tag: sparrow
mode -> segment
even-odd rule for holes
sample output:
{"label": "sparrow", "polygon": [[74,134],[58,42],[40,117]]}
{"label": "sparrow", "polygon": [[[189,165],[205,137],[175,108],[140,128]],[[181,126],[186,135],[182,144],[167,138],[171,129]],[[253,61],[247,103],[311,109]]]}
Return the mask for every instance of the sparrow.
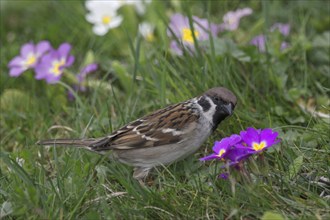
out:
{"label": "sparrow", "polygon": [[183,102],[177,103],[156,111],[150,114],[135,120],[105,137],[81,139],[60,139],[42,140],[36,143],[42,145],[65,145],[78,147],[102,154],[107,154],[112,150],[112,156],[121,162],[130,165],[134,167],[133,177],[142,184],[149,172],[153,167],[161,165],[166,165],[182,159],[196,152],[204,142],[216,129],[220,122],[232,114],[237,102],[236,96],[229,90],[223,87],[217,87],[208,90],[201,95]]}

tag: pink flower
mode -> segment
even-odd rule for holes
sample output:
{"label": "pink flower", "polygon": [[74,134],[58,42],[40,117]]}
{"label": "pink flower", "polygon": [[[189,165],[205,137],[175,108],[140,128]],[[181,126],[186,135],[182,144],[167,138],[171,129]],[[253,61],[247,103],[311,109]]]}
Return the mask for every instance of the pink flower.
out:
{"label": "pink flower", "polygon": [[271,32],[276,31],[274,30],[278,30],[283,36],[288,36],[290,32],[290,24],[279,23],[275,23],[270,29]]}
{"label": "pink flower", "polygon": [[223,30],[228,30],[232,31],[237,29],[239,25],[240,21],[240,20],[242,17],[250,15],[253,12],[251,8],[242,8],[244,9],[239,9],[235,11],[230,11],[224,15],[223,20],[224,23],[220,25],[220,29]]}
{"label": "pink flower", "polygon": [[51,44],[47,41],[42,41],[35,45],[33,43],[29,43],[25,44],[21,47],[20,55],[15,57],[9,62],[8,66],[10,69],[9,75],[13,77],[17,77],[27,70],[33,68],[39,63],[41,56],[51,49]]}
{"label": "pink flower", "polygon": [[[73,90],[77,92],[79,91],[84,92],[86,91],[86,87],[85,87],[84,83],[88,74],[97,70],[98,68],[98,64],[94,63],[91,63],[82,68],[81,70],[76,76],[78,83],[74,85],[73,86]],[[68,91],[68,98],[71,102],[72,101],[76,98],[75,97],[71,91]]]}
{"label": "pink flower", "polygon": [[256,46],[256,48],[257,46],[260,52],[265,52],[266,50],[266,39],[265,35],[261,34],[263,35],[258,35],[251,40],[250,42],[251,44]]}
{"label": "pink flower", "polygon": [[209,23],[207,19],[202,19],[195,16],[192,17],[193,21],[193,31],[191,27],[190,28],[189,18],[178,13],[172,15],[169,26],[167,30],[168,37],[172,37],[176,38],[171,42],[171,49],[179,55],[183,54],[182,46],[189,51],[193,52],[195,48],[194,41],[194,36],[197,41],[204,41],[209,39],[210,35],[216,36],[220,29],[214,23]]}
{"label": "pink flower", "polygon": [[48,83],[52,84],[53,83],[57,83],[60,79],[63,73],[63,70],[67,67],[71,66],[73,64],[74,60],[74,56],[70,55],[71,45],[67,43],[64,43],[59,46],[58,50],[54,50],[42,57],[41,62],[37,65],[35,69],[36,73],[36,79],[40,80],[41,79],[45,79]]}

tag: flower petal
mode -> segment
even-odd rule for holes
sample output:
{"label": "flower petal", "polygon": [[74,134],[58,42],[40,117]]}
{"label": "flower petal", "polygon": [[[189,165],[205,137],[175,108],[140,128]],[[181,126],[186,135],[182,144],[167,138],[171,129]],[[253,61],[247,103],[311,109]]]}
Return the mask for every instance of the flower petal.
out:
{"label": "flower petal", "polygon": [[249,148],[242,146],[238,146],[240,145],[232,147],[227,151],[227,152],[224,158],[225,159],[229,160],[233,162],[237,162],[239,161],[247,158],[255,152]]}
{"label": "flower petal", "polygon": [[110,29],[118,27],[122,22],[123,18],[122,16],[115,16],[117,17],[113,17],[112,21],[109,23],[108,28]]}
{"label": "flower petal", "polygon": [[255,142],[259,143],[259,135],[257,130],[251,127],[250,127],[245,131],[241,131],[240,134],[241,137],[244,142],[250,147],[252,146],[253,142]]}
{"label": "flower petal", "polygon": [[60,79],[62,75],[62,74],[57,76],[51,75],[47,75],[45,78],[47,83],[49,84],[53,84],[57,83]]}
{"label": "flower petal", "polygon": [[287,42],[284,41],[281,43],[280,50],[284,50],[290,46],[291,45]]}
{"label": "flower petal", "polygon": [[23,57],[17,56],[15,57],[9,62],[8,67],[20,67],[24,65],[25,59],[21,58]]}
{"label": "flower petal", "polygon": [[190,29],[189,21],[187,17],[183,16],[182,14],[176,13],[171,16],[171,17],[169,26],[167,30],[167,35],[169,36],[173,36],[173,33],[177,38],[181,38],[182,34],[182,29],[184,28],[188,28]]}
{"label": "flower petal", "polygon": [[91,63],[93,64],[90,64],[84,67],[76,77],[78,81],[78,83],[82,83],[85,79],[88,73],[89,74],[91,72],[96,71],[98,67],[99,66],[95,63]]}
{"label": "flower petal", "polygon": [[224,29],[233,31],[237,29],[239,25],[240,19],[245,16],[252,14],[252,9],[250,8],[242,8],[244,9],[239,9],[235,11],[231,11],[227,13],[223,16],[223,21],[225,22],[221,25],[221,29],[224,30]]}
{"label": "flower petal", "polygon": [[219,158],[216,154],[213,154],[209,155],[205,157],[198,159],[201,161],[211,160],[215,159],[219,159]]}
{"label": "flower petal", "polygon": [[97,16],[92,13],[88,13],[85,18],[86,18],[87,21],[93,24],[98,23],[99,23],[99,19],[100,20],[98,16]]}
{"label": "flower petal", "polygon": [[250,42],[251,44],[256,46],[256,48],[257,46],[260,52],[265,52],[266,50],[266,36],[264,35],[257,35],[257,36],[253,38]]}
{"label": "flower petal", "polygon": [[71,45],[68,43],[62,43],[59,47],[57,51],[59,54],[59,55],[61,58],[64,57],[66,58],[70,52],[71,48]]}
{"label": "flower petal", "polygon": [[33,43],[28,43],[24,44],[21,48],[21,51],[20,51],[22,58],[26,58],[29,54],[33,53],[34,55],[35,51],[35,48]]}
{"label": "flower petal", "polygon": [[207,19],[203,19],[196,16],[193,16],[194,26],[195,30],[198,31],[199,35],[198,39],[201,40],[205,40],[209,39],[209,34],[211,34],[214,36],[216,36],[218,34],[219,30],[218,25],[216,25],[212,23],[210,23]]}
{"label": "flower petal", "polygon": [[267,129],[262,130],[260,134],[260,142],[263,141],[267,142],[266,143],[266,147],[270,147],[270,146],[274,145],[275,141],[276,137],[277,139],[278,133],[279,132],[273,132],[273,130],[269,128],[265,128]]}
{"label": "flower petal", "polygon": [[180,56],[184,55],[183,54],[183,51],[181,47],[179,47],[178,43],[174,40],[172,40],[170,44],[170,47],[173,52]]}
{"label": "flower petal", "polygon": [[93,26],[93,31],[96,35],[103,36],[108,32],[109,28],[103,25],[101,25],[97,24]]}
{"label": "flower petal", "polygon": [[42,41],[38,43],[36,47],[36,52],[37,56],[40,56],[45,53],[52,48],[50,43],[48,42],[50,41]]}
{"label": "flower petal", "polygon": [[17,77],[21,75],[26,69],[27,68],[18,67],[14,67],[10,69],[9,75],[12,77]]}
{"label": "flower petal", "polygon": [[224,138],[218,142],[219,141],[216,141],[214,147],[213,146],[213,151],[217,154],[219,154],[220,150],[226,150],[230,147],[235,145],[236,144],[240,141],[241,141],[241,137],[239,135],[235,134],[234,134],[229,137]]}
{"label": "flower petal", "polygon": [[66,64],[63,66],[67,67],[71,66],[74,62],[75,58],[73,55],[69,55],[71,56],[67,57]]}
{"label": "flower petal", "polygon": [[35,74],[35,79],[39,80],[44,79],[48,72],[49,67],[45,65],[41,64],[40,64],[35,67],[36,76]]}
{"label": "flower petal", "polygon": [[218,177],[222,179],[227,180],[229,177],[229,173],[225,172],[226,173],[221,173]]}
{"label": "flower petal", "polygon": [[290,32],[290,24],[280,23],[275,23],[270,29],[271,32],[276,31],[274,30],[278,29],[280,33],[284,36],[288,36]]}

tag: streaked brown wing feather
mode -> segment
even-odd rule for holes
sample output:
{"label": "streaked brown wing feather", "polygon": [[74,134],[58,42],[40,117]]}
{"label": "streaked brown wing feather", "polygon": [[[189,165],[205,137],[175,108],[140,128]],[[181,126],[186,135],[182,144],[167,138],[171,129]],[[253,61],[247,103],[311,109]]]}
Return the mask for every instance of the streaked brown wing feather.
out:
{"label": "streaked brown wing feather", "polygon": [[169,128],[184,132],[186,129],[193,130],[197,126],[196,122],[199,116],[188,106],[188,103],[180,103],[178,104],[172,105],[154,112],[151,114],[136,120],[121,128],[116,131],[109,136],[107,141],[102,140],[102,144],[94,143],[91,149],[98,151],[102,151],[112,149],[122,149],[120,150],[138,148],[155,147],[179,142],[183,137],[180,135],[174,135],[170,132],[164,133],[163,129]]}

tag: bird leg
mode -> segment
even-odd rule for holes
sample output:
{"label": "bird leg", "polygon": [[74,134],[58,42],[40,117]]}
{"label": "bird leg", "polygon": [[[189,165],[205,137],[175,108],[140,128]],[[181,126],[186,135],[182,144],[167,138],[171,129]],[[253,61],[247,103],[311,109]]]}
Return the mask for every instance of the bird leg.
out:
{"label": "bird leg", "polygon": [[135,167],[134,169],[133,178],[137,180],[141,185],[141,186],[145,186],[145,180],[148,175],[148,174],[151,169],[152,168],[146,167]]}

